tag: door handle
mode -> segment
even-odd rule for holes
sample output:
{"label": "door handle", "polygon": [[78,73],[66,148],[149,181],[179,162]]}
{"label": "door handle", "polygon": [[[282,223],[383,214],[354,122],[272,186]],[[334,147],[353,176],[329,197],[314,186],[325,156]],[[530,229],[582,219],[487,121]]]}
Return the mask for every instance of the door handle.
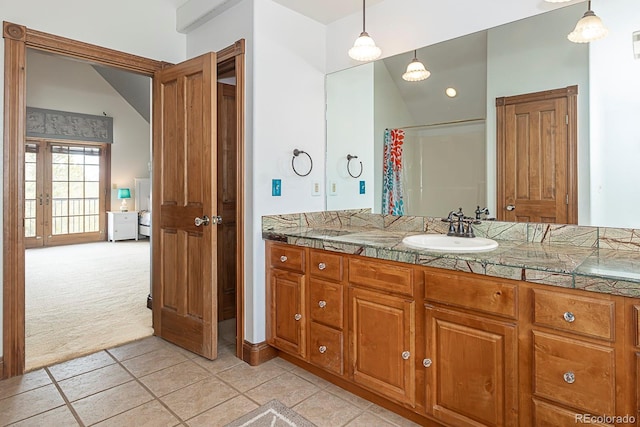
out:
{"label": "door handle", "polygon": [[196,227],[199,227],[203,225],[206,226],[208,226],[210,222],[210,218],[206,215],[204,215],[203,218],[197,217],[195,218],[194,223]]}
{"label": "door handle", "polygon": [[214,216],[216,217],[212,217],[212,223],[215,224],[222,224],[222,217],[220,216]]}
{"label": "door handle", "polygon": [[506,210],[511,211],[515,210],[516,208],[516,206],[510,204],[505,207]]}

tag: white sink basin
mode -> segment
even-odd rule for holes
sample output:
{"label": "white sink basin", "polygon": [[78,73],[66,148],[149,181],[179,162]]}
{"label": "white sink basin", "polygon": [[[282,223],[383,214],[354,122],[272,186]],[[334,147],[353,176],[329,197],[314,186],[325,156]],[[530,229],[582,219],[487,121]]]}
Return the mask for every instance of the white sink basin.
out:
{"label": "white sink basin", "polygon": [[470,238],[450,236],[439,234],[421,234],[408,236],[403,239],[403,243],[408,246],[414,248],[446,252],[481,252],[490,251],[496,249],[499,244],[494,240],[480,237]]}

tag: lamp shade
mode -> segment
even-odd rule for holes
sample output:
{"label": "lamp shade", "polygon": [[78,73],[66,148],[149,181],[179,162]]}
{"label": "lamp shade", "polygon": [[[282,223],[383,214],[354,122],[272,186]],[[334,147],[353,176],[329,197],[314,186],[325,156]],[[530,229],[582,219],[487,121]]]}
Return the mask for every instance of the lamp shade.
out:
{"label": "lamp shade", "polygon": [[376,59],[380,56],[382,52],[380,48],[376,46],[374,41],[365,30],[360,35],[356,40],[353,47],[348,51],[348,55],[353,59],[360,61],[370,61]]}
{"label": "lamp shade", "polygon": [[608,29],[603,24],[600,18],[596,16],[594,12],[589,9],[578,22],[575,28],[566,38],[575,43],[586,43],[604,38],[608,33]]}
{"label": "lamp shade", "polygon": [[119,188],[118,191],[118,199],[127,199],[131,198],[130,188]]}
{"label": "lamp shade", "polygon": [[408,65],[406,71],[402,76],[404,80],[413,82],[427,79],[431,74],[420,61],[415,57]]}

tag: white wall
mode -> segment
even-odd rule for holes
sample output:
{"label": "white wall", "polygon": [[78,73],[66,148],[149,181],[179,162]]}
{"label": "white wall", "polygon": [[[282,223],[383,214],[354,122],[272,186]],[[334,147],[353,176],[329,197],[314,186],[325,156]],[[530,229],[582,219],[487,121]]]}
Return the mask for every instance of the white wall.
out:
{"label": "white wall", "polygon": [[[81,62],[69,60],[59,56],[44,55],[32,50],[28,50],[27,61],[27,106],[101,116],[104,112],[113,119],[113,128],[114,142],[111,146],[111,182],[120,188],[125,187],[131,189],[131,200],[128,200],[129,209],[134,210],[135,187],[133,180],[137,177],[149,177],[148,165],[151,160],[150,124],[128,103],[89,65]],[[118,210],[121,201],[117,199],[117,190],[111,190],[111,210]]]}
{"label": "white wall", "polygon": [[640,3],[636,0],[615,0],[617,1],[598,2],[595,11],[603,20],[604,24],[612,30],[606,38],[590,44],[591,162],[591,221],[593,225],[640,228],[638,213],[640,209],[640,169],[637,164],[640,157],[640,127],[637,123],[640,110],[640,60],[634,59],[632,48],[632,32],[640,30]]}
{"label": "white wall", "polygon": [[[375,192],[373,179],[374,169],[373,159],[375,154],[372,149],[374,138],[374,63],[368,63],[342,72],[327,75],[326,80],[327,103],[326,120],[336,125],[327,129],[327,139],[335,142],[333,150],[327,150],[326,156],[327,210],[334,210],[368,208],[372,206]],[[347,154],[356,155],[359,159],[352,159],[349,166],[352,174],[357,176],[360,171],[360,162],[362,162],[362,175],[355,179],[347,173]],[[359,194],[359,184],[360,180],[365,181],[365,194]],[[338,191],[332,192],[332,182]]]}
{"label": "white wall", "polygon": [[[34,29],[159,60],[170,62],[179,62],[186,58],[186,36],[175,31],[175,2],[168,0],[115,0],[107,2],[87,2],[83,0],[59,0],[54,2],[46,0],[0,0],[0,20],[16,23]],[[0,331],[2,327],[2,296],[0,292]],[[4,58],[4,43],[0,43],[0,57]],[[0,81],[4,81],[4,69],[0,66]],[[4,105],[4,90],[0,94],[0,105]],[[4,130],[0,122],[0,133]],[[2,344],[0,340],[0,354],[2,351]]]}
{"label": "white wall", "polygon": [[[319,196],[312,196],[312,184],[316,182],[324,187],[324,128],[325,26],[268,0],[245,0],[188,34],[188,55],[193,56],[206,50],[215,50],[225,46],[240,38],[247,38],[247,93],[246,100],[247,120],[246,197],[247,204],[245,258],[246,269],[245,338],[250,342],[257,343],[265,340],[265,283],[264,244],[261,231],[261,215],[324,210],[324,188]],[[313,171],[306,177],[297,177],[291,168],[292,153],[295,148],[308,152],[314,160]],[[271,197],[271,179],[282,179],[282,197]],[[302,159],[296,161],[303,165]]]}
{"label": "white wall", "polygon": [[[488,207],[492,213],[496,213],[496,112],[495,101],[497,97],[509,96],[578,85],[578,198],[578,224],[590,224],[589,187],[589,49],[588,45],[572,43],[565,38],[584,11],[584,5],[578,4],[561,9],[551,14],[535,17],[509,25],[505,25],[488,30],[487,69],[487,135]],[[557,40],[566,40],[566,43],[558,43]]]}

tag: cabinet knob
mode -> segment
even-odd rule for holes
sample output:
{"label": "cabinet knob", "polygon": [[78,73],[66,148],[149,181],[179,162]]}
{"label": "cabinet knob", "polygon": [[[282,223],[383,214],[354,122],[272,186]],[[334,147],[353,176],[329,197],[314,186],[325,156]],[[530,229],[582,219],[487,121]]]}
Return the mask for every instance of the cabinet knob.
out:
{"label": "cabinet knob", "polygon": [[564,373],[563,377],[565,382],[569,384],[573,384],[575,381],[575,375],[572,371]]}
{"label": "cabinet knob", "polygon": [[423,359],[423,366],[426,368],[430,367],[432,364],[432,360],[428,358],[424,358],[426,359]]}
{"label": "cabinet knob", "polygon": [[563,314],[563,316],[564,320],[569,323],[571,323],[575,321],[575,315],[571,312],[568,311]]}
{"label": "cabinet knob", "polygon": [[320,308],[324,308],[327,304],[327,302],[323,300],[320,300],[318,303],[318,305]]}
{"label": "cabinet knob", "polygon": [[402,353],[402,357],[404,360],[408,360],[410,357],[410,353],[409,351],[405,351]]}
{"label": "cabinet knob", "polygon": [[323,354],[327,351],[327,347],[323,345],[319,347],[319,351],[322,355]]}
{"label": "cabinet knob", "polygon": [[327,269],[326,268],[326,264],[322,262],[318,264],[318,269],[321,270]]}
{"label": "cabinet knob", "polygon": [[301,320],[302,316],[301,314],[297,313],[296,313],[294,317],[295,320],[297,321]]}
{"label": "cabinet knob", "polygon": [[286,262],[288,258],[286,257],[288,256],[283,255],[280,257],[280,261],[284,263],[285,262]]}

